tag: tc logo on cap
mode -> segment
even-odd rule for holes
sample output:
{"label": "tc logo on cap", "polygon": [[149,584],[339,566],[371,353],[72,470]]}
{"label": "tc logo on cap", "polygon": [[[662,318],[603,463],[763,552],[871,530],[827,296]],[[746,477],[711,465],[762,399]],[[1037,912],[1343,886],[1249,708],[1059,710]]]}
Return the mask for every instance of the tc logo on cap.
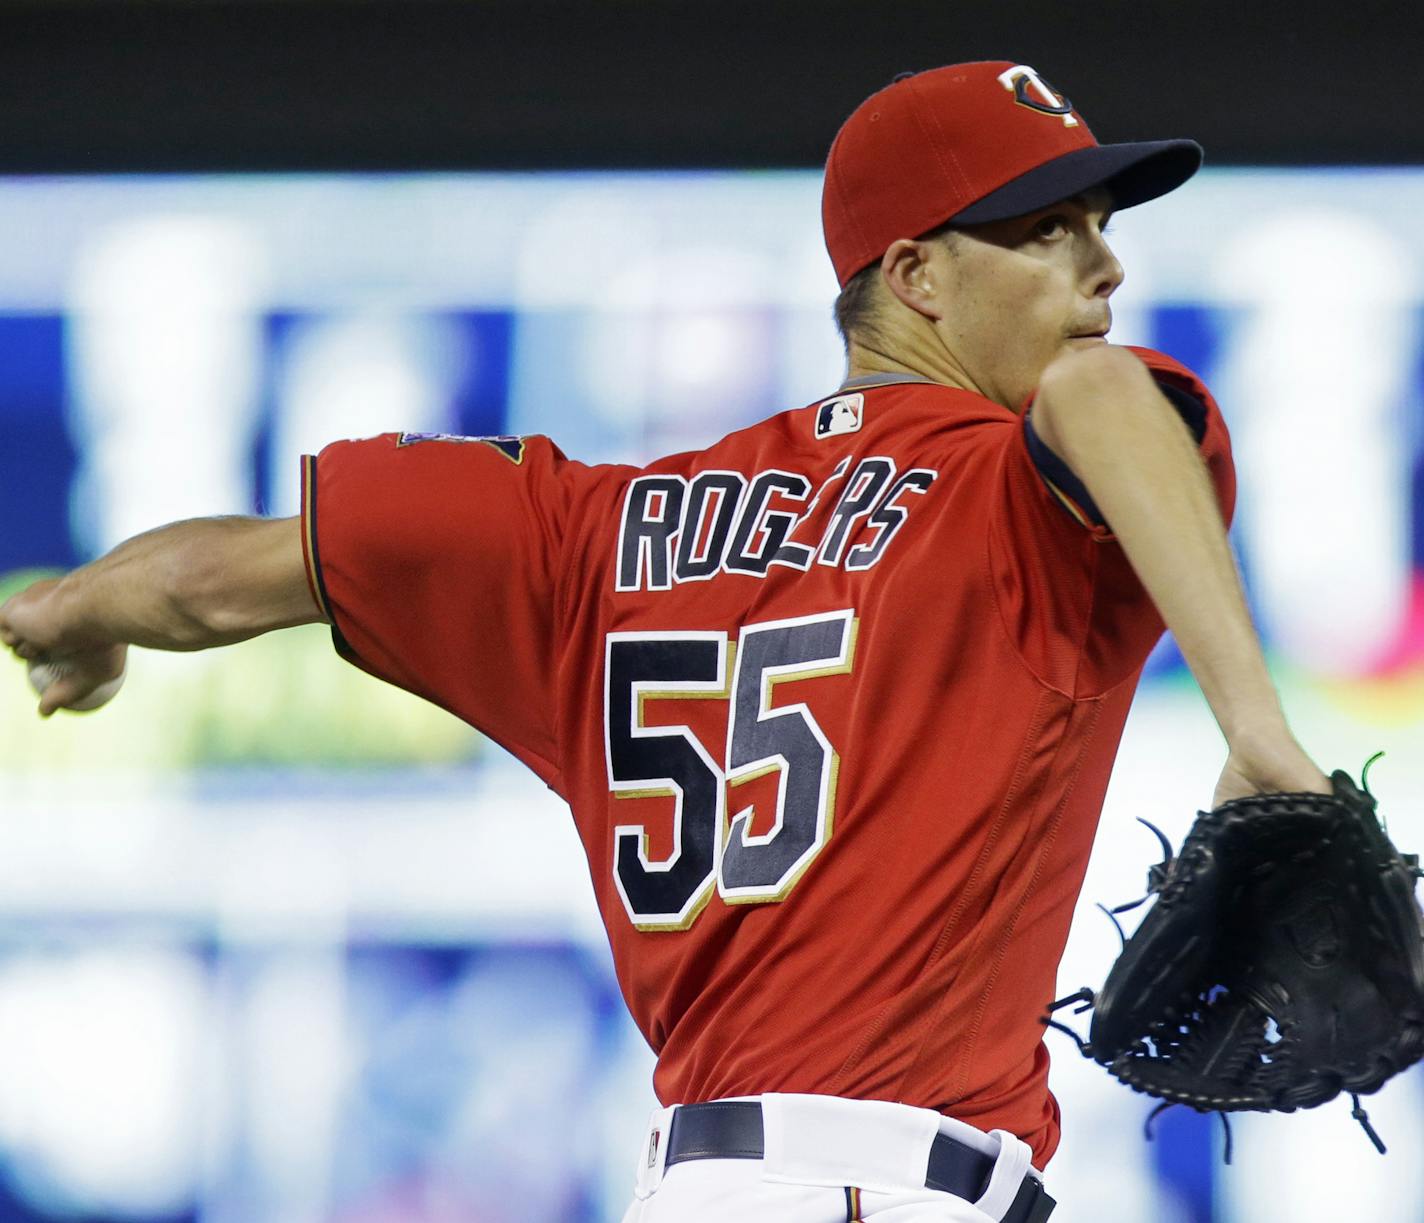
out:
{"label": "tc logo on cap", "polygon": [[[1078,126],[1078,121],[1071,113],[1073,108],[1070,100],[1055,91],[1032,67],[1025,65],[1015,65],[1002,73],[996,78],[1004,88],[1014,94],[1017,103],[1046,114],[1062,116],[1065,128]],[[1031,89],[1037,94],[1037,98],[1028,96]]]}
{"label": "tc logo on cap", "polygon": [[831,398],[821,403],[816,413],[814,435],[818,439],[856,432],[862,427],[864,399],[861,393]]}

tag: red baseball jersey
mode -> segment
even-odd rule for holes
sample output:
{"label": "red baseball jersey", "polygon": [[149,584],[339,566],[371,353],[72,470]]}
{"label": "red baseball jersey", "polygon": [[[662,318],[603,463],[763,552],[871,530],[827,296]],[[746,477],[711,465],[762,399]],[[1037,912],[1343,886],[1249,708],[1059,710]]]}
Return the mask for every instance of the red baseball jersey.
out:
{"label": "red baseball jersey", "polygon": [[[965,390],[896,380],[862,385],[640,469],[569,462],[546,437],[467,439],[396,434],[335,444],[305,461],[305,530],[312,581],[346,659],[455,713],[515,753],[571,804],[629,1011],[658,1055],[654,1089],[663,1104],[782,1091],[901,1101],[1023,1136],[1041,1168],[1057,1145],[1058,1125],[1040,1019],[1050,998],[1125,717],[1144,661],[1165,627],[1118,544],[1064,467],[1035,442],[1030,420]],[[1192,426],[1229,519],[1235,484],[1226,429],[1205,387],[1171,359],[1144,353]]]}

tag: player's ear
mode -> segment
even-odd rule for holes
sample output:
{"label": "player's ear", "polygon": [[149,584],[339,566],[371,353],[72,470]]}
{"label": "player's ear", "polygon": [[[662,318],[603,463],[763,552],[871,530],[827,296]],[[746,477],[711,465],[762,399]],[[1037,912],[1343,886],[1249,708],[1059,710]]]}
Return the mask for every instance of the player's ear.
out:
{"label": "player's ear", "polygon": [[888,248],[881,260],[882,280],[890,293],[903,304],[926,318],[937,321],[944,313],[932,262],[933,244],[922,240],[898,239]]}

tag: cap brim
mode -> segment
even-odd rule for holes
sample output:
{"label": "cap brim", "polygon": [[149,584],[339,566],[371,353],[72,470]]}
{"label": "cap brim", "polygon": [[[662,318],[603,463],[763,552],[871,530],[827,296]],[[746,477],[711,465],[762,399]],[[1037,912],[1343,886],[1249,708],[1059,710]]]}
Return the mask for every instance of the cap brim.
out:
{"label": "cap brim", "polygon": [[1176,140],[1098,145],[1069,152],[1019,176],[948,219],[955,224],[972,224],[1000,220],[1029,213],[1099,186],[1106,187],[1112,195],[1114,209],[1134,206],[1170,192],[1189,180],[1203,164],[1203,149],[1194,140]]}

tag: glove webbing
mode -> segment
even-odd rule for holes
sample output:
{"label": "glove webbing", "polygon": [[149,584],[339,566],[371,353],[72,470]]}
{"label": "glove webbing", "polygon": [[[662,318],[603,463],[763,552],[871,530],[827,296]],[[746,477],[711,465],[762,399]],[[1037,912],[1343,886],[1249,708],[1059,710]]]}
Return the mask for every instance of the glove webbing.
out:
{"label": "glove webbing", "polygon": [[[1040,1020],[1042,1024],[1066,1035],[1074,1041],[1081,1055],[1096,1061],[1090,1043],[1068,1025],[1051,1017],[1058,1011],[1078,1002],[1073,1014],[1081,1014],[1091,1009],[1095,1001],[1093,991],[1086,986],[1075,993],[1050,1003],[1045,1014]],[[1352,1104],[1351,1116],[1361,1127],[1377,1151],[1382,1155],[1387,1152],[1387,1147],[1371,1123],[1357,1093],[1349,1093]],[[1197,1110],[1201,1112],[1215,1111],[1222,1122],[1224,1134],[1224,1163],[1230,1165],[1232,1161],[1233,1145],[1229,1116],[1224,1110]],[[1147,1141],[1154,1141],[1153,1123],[1165,1111],[1179,1104],[1175,1101],[1161,1101],[1148,1115],[1144,1123],[1144,1136]]]}

